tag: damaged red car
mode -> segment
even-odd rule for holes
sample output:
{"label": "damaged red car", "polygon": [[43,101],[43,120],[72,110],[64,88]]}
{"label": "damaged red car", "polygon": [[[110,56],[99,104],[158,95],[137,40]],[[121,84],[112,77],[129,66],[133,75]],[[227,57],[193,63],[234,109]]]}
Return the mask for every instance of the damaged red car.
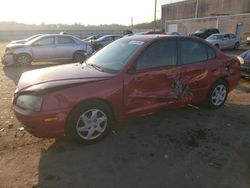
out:
{"label": "damaged red car", "polygon": [[38,137],[58,137],[65,136],[84,143],[91,143],[102,139],[106,134],[110,125],[114,122],[155,112],[164,107],[175,107],[187,104],[206,103],[209,108],[216,109],[222,106],[227,98],[228,93],[235,88],[240,78],[240,68],[238,59],[226,55],[206,42],[197,38],[188,37],[157,35],[143,35],[123,38],[112,43],[98,52],[83,63],[62,65],[25,72],[21,77],[14,95],[13,104],[13,109],[18,120],[25,125],[26,130]]}

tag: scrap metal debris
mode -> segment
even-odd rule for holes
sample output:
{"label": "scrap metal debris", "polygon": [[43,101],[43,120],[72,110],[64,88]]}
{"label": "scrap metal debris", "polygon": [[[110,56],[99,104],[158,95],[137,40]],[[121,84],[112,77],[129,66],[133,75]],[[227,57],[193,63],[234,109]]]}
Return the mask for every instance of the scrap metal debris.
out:
{"label": "scrap metal debris", "polygon": [[21,128],[18,128],[15,134],[15,138],[18,137],[23,137],[24,136],[26,132],[23,130],[25,130],[24,127],[19,127]]}

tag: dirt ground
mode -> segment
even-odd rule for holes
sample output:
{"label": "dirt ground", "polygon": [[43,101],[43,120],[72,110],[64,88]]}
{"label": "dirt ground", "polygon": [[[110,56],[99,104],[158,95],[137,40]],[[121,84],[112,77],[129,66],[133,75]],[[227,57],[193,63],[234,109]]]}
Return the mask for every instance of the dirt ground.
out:
{"label": "dirt ground", "polygon": [[[187,106],[182,108],[161,110],[161,112],[145,117],[119,123],[104,140],[96,144],[86,146],[76,145],[63,139],[40,139],[32,136],[20,127],[23,127],[15,118],[11,109],[11,98],[21,73],[27,70],[54,65],[47,63],[35,64],[29,68],[5,68],[0,64],[0,176],[0,187],[74,187],[100,187],[104,188],[117,187],[124,188],[130,187],[141,188],[150,187],[211,188],[245,188],[250,187],[250,80],[242,79],[236,89],[231,92],[225,105],[217,110],[200,109],[193,106]],[[0,44],[0,57],[4,52],[4,44]],[[226,53],[239,54],[242,50],[236,51],[226,51]]]}

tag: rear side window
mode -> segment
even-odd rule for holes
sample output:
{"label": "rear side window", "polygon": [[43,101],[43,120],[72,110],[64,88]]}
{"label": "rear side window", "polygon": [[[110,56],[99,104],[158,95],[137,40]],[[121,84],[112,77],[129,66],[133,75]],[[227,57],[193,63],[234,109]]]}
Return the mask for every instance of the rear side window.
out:
{"label": "rear side window", "polygon": [[69,37],[63,37],[59,36],[58,39],[58,44],[71,44],[76,42],[71,38]]}
{"label": "rear side window", "polygon": [[206,45],[198,41],[192,40],[183,40],[179,42],[181,54],[181,63],[184,64],[190,64],[198,62],[204,61],[215,58],[215,53],[213,49]]}
{"label": "rear side window", "polygon": [[207,51],[205,45],[197,41],[189,40],[182,40],[184,41],[180,41],[181,59],[182,64],[189,64],[202,61],[207,60]]}
{"label": "rear side window", "polygon": [[140,57],[136,64],[136,70],[143,70],[153,68],[157,68],[161,67],[172,66],[176,65],[177,61],[177,45],[175,40],[163,40],[155,43],[154,43],[146,49]]}

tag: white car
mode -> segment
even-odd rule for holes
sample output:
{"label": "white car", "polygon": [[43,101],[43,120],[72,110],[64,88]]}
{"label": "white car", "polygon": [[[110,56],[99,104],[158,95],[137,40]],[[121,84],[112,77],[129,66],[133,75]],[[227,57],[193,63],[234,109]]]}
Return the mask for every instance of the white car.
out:
{"label": "white car", "polygon": [[214,34],[208,37],[206,40],[208,42],[214,46],[220,49],[238,49],[240,45],[240,40],[235,34],[229,33],[216,33],[218,34]]}

